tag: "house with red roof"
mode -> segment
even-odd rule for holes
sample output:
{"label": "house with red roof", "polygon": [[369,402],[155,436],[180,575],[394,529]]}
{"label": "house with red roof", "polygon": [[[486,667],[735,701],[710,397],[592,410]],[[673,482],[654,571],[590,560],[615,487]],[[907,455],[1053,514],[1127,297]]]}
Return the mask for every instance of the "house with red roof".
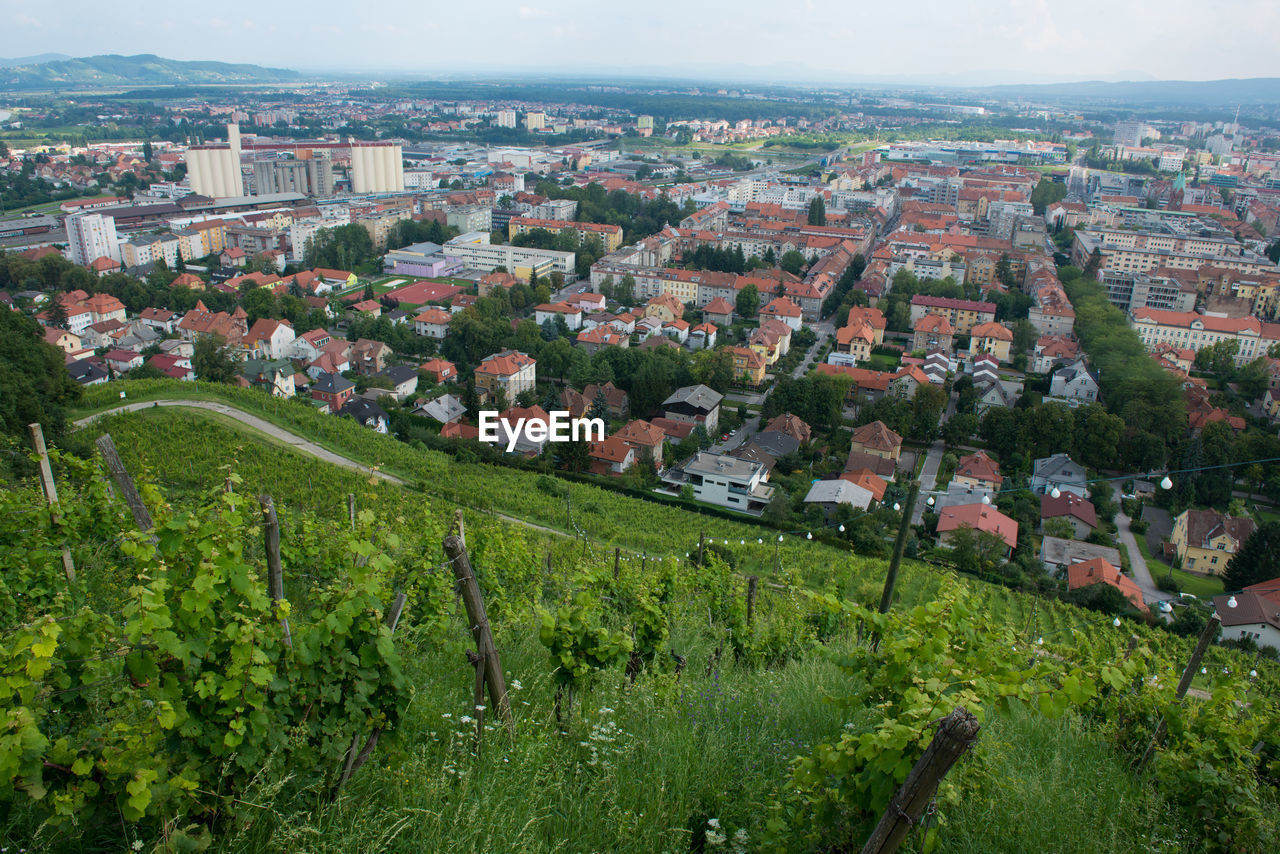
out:
{"label": "house with red roof", "polygon": [[448,328],[453,316],[450,312],[434,307],[428,307],[413,318],[415,334],[440,340],[444,339],[448,333]]}
{"label": "house with red roof", "polygon": [[983,503],[972,504],[944,507],[940,512],[937,530],[940,540],[949,543],[954,532],[961,528],[970,528],[977,532],[989,533],[999,537],[1006,547],[1006,556],[1017,546],[1018,523],[991,506]]}
{"label": "house with red roof", "polygon": [[851,450],[868,454],[896,462],[900,458],[902,442],[902,437],[878,420],[854,429],[851,439]]}
{"label": "house with red roof", "polygon": [[720,325],[728,326],[732,324],[735,312],[735,307],[722,297],[717,296],[702,308],[704,320]]}
{"label": "house with red roof", "polygon": [[1071,525],[1075,539],[1086,539],[1090,533],[1097,528],[1096,510],[1091,502],[1069,491],[1060,491],[1059,497],[1055,498],[1049,493],[1041,495],[1041,528],[1052,519],[1064,519]]}
{"label": "house with red roof", "polygon": [[457,369],[453,362],[437,357],[429,360],[419,366],[419,370],[431,375],[436,383],[454,382],[457,378]]}
{"label": "house with red roof", "polygon": [[105,353],[104,360],[109,368],[118,374],[123,374],[136,367],[140,367],[145,362],[141,354],[131,350],[113,349]]}
{"label": "house with red roof", "polygon": [[790,297],[782,296],[771,300],[765,307],[760,310],[760,316],[762,320],[767,317],[782,321],[794,331],[799,331],[802,325],[803,311]]}
{"label": "house with red roof", "polygon": [[286,358],[290,351],[295,335],[292,325],[286,320],[277,320],[269,318],[260,318],[249,328],[240,345],[254,358],[276,360]]}
{"label": "house with red roof", "polygon": [[1122,573],[1117,567],[1102,558],[1094,559],[1073,564],[1067,567],[1068,589],[1073,590],[1099,583],[1107,584],[1121,591],[1133,606],[1144,614],[1149,611],[1143,599],[1141,589],[1135,581]]}
{"label": "house with red roof", "polygon": [[172,378],[187,381],[195,380],[195,375],[190,358],[171,354],[160,353],[150,357],[146,363]]}
{"label": "house with red roof", "polygon": [[633,448],[637,460],[649,459],[656,467],[661,468],[666,434],[662,429],[649,422],[637,419],[630,422],[613,435],[620,439]]}
{"label": "house with red roof", "polygon": [[985,450],[980,450],[975,453],[961,456],[958,461],[952,480],[955,485],[972,488],[987,488],[998,491],[1003,482],[998,463],[987,454]]}
{"label": "house with red roof", "polygon": [[382,312],[382,305],[377,300],[370,299],[357,301],[350,307],[350,311],[355,314],[367,314],[375,318],[381,316]]}
{"label": "house with red roof", "polygon": [[934,349],[940,349],[948,352],[952,349],[954,329],[947,317],[936,314],[925,314],[913,324],[913,335],[911,349],[915,351],[926,351]]}
{"label": "house with red roof", "polygon": [[590,469],[593,473],[614,476],[619,476],[634,464],[636,460],[636,452],[633,446],[616,434],[601,441],[591,443],[590,454]]}
{"label": "house with red roof", "polygon": [[514,401],[519,394],[534,388],[536,380],[536,360],[523,352],[512,350],[505,350],[487,357],[475,368],[474,374],[476,387],[486,401],[495,399],[501,391],[508,402]]}

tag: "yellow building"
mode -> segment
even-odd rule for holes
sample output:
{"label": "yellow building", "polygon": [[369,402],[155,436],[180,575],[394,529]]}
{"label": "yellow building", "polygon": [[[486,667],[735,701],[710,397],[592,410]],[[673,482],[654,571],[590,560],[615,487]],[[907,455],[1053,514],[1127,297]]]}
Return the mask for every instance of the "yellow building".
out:
{"label": "yellow building", "polygon": [[558,220],[539,219],[530,217],[513,217],[508,224],[508,238],[537,229],[541,229],[557,235],[563,232],[575,233],[579,245],[584,244],[590,235],[599,238],[606,252],[613,252],[622,245],[623,229],[617,225]]}
{"label": "yellow building", "polygon": [[1206,574],[1221,574],[1228,562],[1253,532],[1255,523],[1249,518],[1227,516],[1212,510],[1201,510],[1189,509],[1175,519],[1170,537],[1170,541],[1184,569]]}
{"label": "yellow building", "polygon": [[221,253],[226,247],[226,223],[220,219],[212,219],[193,223],[189,227],[203,234],[203,247],[205,255]]}
{"label": "yellow building", "polygon": [[971,349],[974,354],[981,353],[987,353],[993,355],[1000,363],[1008,362],[1013,338],[1013,332],[1002,324],[993,321],[975,325],[971,330]]}
{"label": "yellow building", "polygon": [[765,357],[752,348],[736,346],[728,348],[733,357],[733,371],[735,378],[741,378],[751,385],[758,385],[764,381],[766,364]]}

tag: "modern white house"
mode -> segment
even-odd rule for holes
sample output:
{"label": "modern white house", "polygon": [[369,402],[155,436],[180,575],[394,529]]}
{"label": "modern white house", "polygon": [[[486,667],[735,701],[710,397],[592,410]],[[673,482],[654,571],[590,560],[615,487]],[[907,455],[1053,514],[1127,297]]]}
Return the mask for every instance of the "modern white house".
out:
{"label": "modern white house", "polygon": [[774,487],[767,484],[768,471],[762,462],[699,451],[684,467],[669,469],[663,478],[664,484],[677,490],[690,485],[697,500],[759,516],[773,497]]}

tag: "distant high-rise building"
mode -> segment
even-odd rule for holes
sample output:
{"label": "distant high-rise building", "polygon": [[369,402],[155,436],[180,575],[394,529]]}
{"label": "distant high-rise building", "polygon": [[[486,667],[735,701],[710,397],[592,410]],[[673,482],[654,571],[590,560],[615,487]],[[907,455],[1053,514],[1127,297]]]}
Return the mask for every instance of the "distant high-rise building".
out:
{"label": "distant high-rise building", "polygon": [[543,129],[546,125],[546,115],[542,112],[531,112],[526,115],[525,121],[527,129],[532,131]]}
{"label": "distant high-rise building", "polygon": [[113,217],[97,213],[85,213],[69,216],[66,220],[66,231],[71,254],[71,259],[75,264],[84,266],[101,257],[108,257],[118,262],[122,260]]}
{"label": "distant high-rise building", "polygon": [[333,195],[333,179],[332,162],[326,157],[314,157],[306,160],[279,160],[259,161],[254,163],[256,189],[259,195],[286,193],[296,193],[323,198]]}
{"label": "distant high-rise building", "polygon": [[1123,121],[1117,123],[1114,134],[1114,141],[1117,145],[1132,146],[1140,146],[1145,138],[1154,134],[1151,128],[1143,122],[1131,121]]}
{"label": "distant high-rise building", "polygon": [[654,127],[654,120],[652,116],[648,115],[640,115],[637,119],[637,132],[642,137],[648,137],[652,135]]}
{"label": "distant high-rise building", "polygon": [[513,128],[517,127],[517,115],[515,110],[498,110],[496,118],[496,124],[498,127]]}

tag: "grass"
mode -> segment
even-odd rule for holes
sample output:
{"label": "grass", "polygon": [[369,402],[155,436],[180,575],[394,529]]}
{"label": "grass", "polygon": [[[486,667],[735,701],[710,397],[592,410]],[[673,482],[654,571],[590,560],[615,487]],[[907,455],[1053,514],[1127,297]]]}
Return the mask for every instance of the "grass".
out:
{"label": "grass", "polygon": [[1157,583],[1163,578],[1168,578],[1171,574],[1181,592],[1189,593],[1203,599],[1210,598],[1224,592],[1223,582],[1219,576],[1203,576],[1172,567],[1164,561],[1152,555],[1144,535],[1135,535],[1135,539],[1153,578]]}
{"label": "grass", "polygon": [[893,356],[886,354],[872,354],[865,364],[870,369],[880,371],[894,371],[901,365],[901,357]]}

